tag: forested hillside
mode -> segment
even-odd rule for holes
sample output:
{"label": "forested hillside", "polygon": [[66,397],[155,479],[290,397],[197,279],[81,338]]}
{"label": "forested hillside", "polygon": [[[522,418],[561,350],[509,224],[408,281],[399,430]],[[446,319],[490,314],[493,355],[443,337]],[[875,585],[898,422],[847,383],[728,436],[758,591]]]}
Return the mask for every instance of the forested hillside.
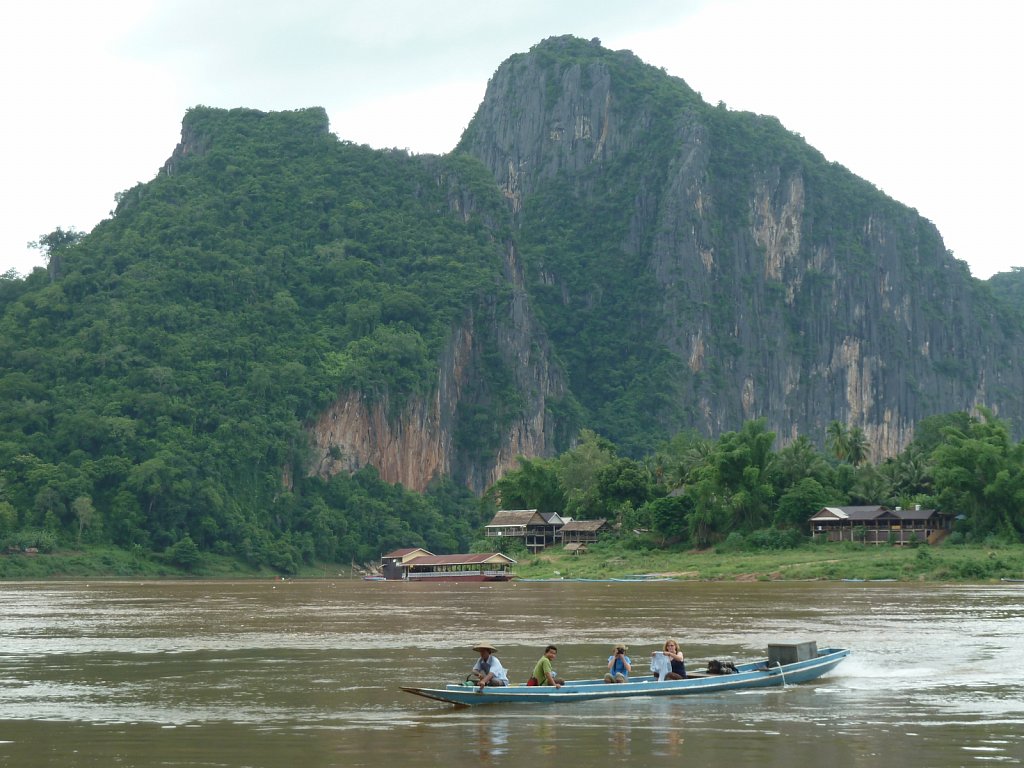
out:
{"label": "forested hillside", "polygon": [[[447,551],[464,546],[477,520],[469,495],[440,477],[425,498],[381,482],[372,468],[323,480],[305,477],[311,458],[306,427],[343,389],[355,389],[367,400],[387,398],[392,407],[435,386],[437,360],[453,324],[499,297],[501,260],[494,234],[506,217],[497,194],[478,167],[461,159],[416,158],[345,143],[330,134],[323,110],[276,114],[196,108],[185,118],[182,143],[157,179],[120,194],[115,216],[84,237],[51,235],[49,271],[38,270],[25,281],[4,280],[0,350],[0,459],[9,527],[66,532],[119,545],[164,548],[188,536],[198,546],[284,567],[301,557],[374,559],[382,547],[416,543]],[[479,212],[449,216],[449,196],[456,194]]]}
{"label": "forested hillside", "polygon": [[[906,457],[918,424],[946,413],[965,440],[974,438],[966,413],[985,405],[1000,461],[1013,464],[1020,448],[1010,440],[1024,411],[1021,314],[1013,285],[992,291],[945,251],[935,226],[819,154],[773,119],[708,105],[682,81],[593,41],[554,37],[501,65],[459,146],[444,158],[375,150],[338,139],[321,108],[279,113],[194,107],[184,118],[181,141],[155,179],[118,194],[114,215],[87,234],[57,230],[39,237],[49,268],[0,278],[0,540],[22,549],[108,543],[189,563],[197,552],[215,552],[293,573],[301,563],[371,561],[392,547],[419,545],[447,553],[471,546],[492,498],[506,504],[538,498],[555,510],[646,525],[663,513],[664,541],[705,542],[763,525],[797,526],[801,505],[871,497],[849,468],[768,476],[775,449],[817,455],[832,424],[856,436],[857,467]],[[874,481],[875,499],[950,499],[923,481],[902,485]],[[731,466],[738,486],[699,486],[684,466]],[[1015,519],[1002,512],[977,531],[1014,530]],[[556,458],[572,470],[553,485],[547,462]],[[803,495],[777,507],[797,483],[810,479]],[[682,458],[681,434],[705,459]],[[752,452],[761,458],[754,476],[742,471]],[[690,489],[662,502],[676,482]]]}

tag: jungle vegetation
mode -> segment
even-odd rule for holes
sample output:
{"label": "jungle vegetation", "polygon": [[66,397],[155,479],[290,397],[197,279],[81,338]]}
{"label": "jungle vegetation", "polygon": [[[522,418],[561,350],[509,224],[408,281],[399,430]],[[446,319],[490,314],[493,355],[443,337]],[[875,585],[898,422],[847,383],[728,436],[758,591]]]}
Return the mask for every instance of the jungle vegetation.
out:
{"label": "jungle vegetation", "polygon": [[[1019,541],[1024,530],[1024,461],[1008,425],[985,410],[926,418],[902,455],[871,465],[862,434],[838,424],[780,447],[762,420],[712,439],[687,432],[663,434],[651,418],[670,396],[670,360],[643,333],[644,311],[628,336],[609,319],[644,304],[645,285],[630,282],[631,267],[612,252],[592,279],[616,288],[599,312],[547,301],[547,322],[576,389],[563,405],[568,428],[554,458],[524,458],[480,500],[453,480],[439,476],[423,494],[383,482],[372,467],[326,480],[309,474],[308,425],[340,392],[355,391],[399,409],[408,398],[428,393],[450,330],[470,314],[508,306],[514,298],[501,270],[512,229],[510,213],[488,170],[466,154],[421,157],[346,143],[329,134],[323,110],[276,113],[196,107],[186,115],[182,145],[156,179],[118,194],[113,215],[88,234],[60,229],[39,236],[49,264],[27,276],[0,275],[0,547],[17,551],[103,547],[156,556],[187,570],[206,552],[287,574],[315,562],[370,562],[397,546],[423,546],[438,553],[466,551],[496,507],[532,507],[583,518],[609,517],[624,531],[645,530],[655,546],[700,548],[738,536],[770,548],[800,539],[810,512],[824,504],[894,503],[938,506],[964,515],[958,534],[966,541],[997,537]],[[493,448],[496,428],[517,408],[510,373],[499,359],[486,364],[491,410],[461,414],[463,450],[485,452]],[[525,239],[526,250],[551,249],[550,258],[565,265],[579,250],[558,248],[557,226]],[[597,249],[616,207],[610,203],[578,224]],[[567,204],[552,186],[548,202]]]}
{"label": "jungle vegetation", "polygon": [[[488,216],[500,223],[507,214],[483,168],[460,157],[416,159],[400,151],[382,152],[344,142],[327,133],[323,110],[270,114],[197,108],[189,112],[183,134],[207,146],[205,152],[180,153],[157,178],[118,195],[115,214],[87,235],[58,229],[38,239],[49,268],[0,278],[0,537],[7,545],[41,549],[103,543],[190,558],[193,547],[288,572],[313,559],[344,562],[373,560],[390,547],[412,545],[448,552],[464,549],[480,521],[476,498],[442,477],[423,495],[383,483],[372,468],[328,480],[306,477],[306,423],[345,388],[372,398],[387,395],[392,406],[425,389],[450,328],[480,296],[496,302],[500,254]],[[476,214],[468,223],[442,214],[452,193],[474,200]]]}
{"label": "jungle vegetation", "polygon": [[804,435],[778,449],[775,435],[760,420],[748,421],[742,429],[711,440],[692,433],[680,433],[656,452],[638,461],[618,454],[614,445],[589,430],[582,433],[579,445],[553,459],[525,459],[491,488],[484,500],[502,508],[534,508],[582,519],[606,518],[635,546],[662,549],[703,549],[714,547],[761,550],[786,549],[809,541],[808,519],[823,506],[872,505],[933,508],[954,512],[959,518],[948,540],[954,544],[996,541],[1017,545],[1024,541],[1024,446],[1011,438],[1007,424],[982,408],[976,417],[963,412],[926,418],[919,424],[915,440],[899,455],[875,465],[866,460],[860,432],[833,421],[828,427],[828,451],[822,452]]}

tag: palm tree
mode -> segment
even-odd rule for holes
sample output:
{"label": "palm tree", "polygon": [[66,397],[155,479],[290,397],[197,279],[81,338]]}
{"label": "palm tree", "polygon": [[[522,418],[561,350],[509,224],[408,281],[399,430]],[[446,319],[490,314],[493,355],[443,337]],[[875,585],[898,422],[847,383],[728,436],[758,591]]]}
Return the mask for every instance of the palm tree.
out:
{"label": "palm tree", "polygon": [[675,446],[676,450],[666,463],[665,483],[670,488],[676,488],[693,483],[698,472],[707,462],[712,453],[712,443],[699,437],[693,437],[684,445],[681,440]]}
{"label": "palm tree", "polygon": [[845,461],[848,457],[850,445],[849,439],[850,435],[849,431],[846,425],[834,419],[828,426],[826,432],[826,444],[836,458],[840,461]]}
{"label": "palm tree", "polygon": [[851,501],[860,504],[888,504],[892,494],[892,486],[886,477],[871,465],[858,472],[854,485],[850,491]]}
{"label": "palm tree", "polygon": [[867,460],[870,447],[866,436],[859,426],[855,426],[848,431],[847,438],[847,459],[853,466],[858,467]]}
{"label": "palm tree", "polygon": [[927,458],[920,448],[912,443],[904,452],[893,459],[889,459],[880,469],[886,474],[892,485],[894,494],[903,497],[912,497],[929,494],[931,490],[932,482],[930,474],[931,470]]}
{"label": "palm tree", "polygon": [[828,463],[821,453],[805,435],[800,435],[791,443],[777,453],[771,467],[771,473],[777,486],[782,492],[805,478],[812,478],[823,484],[829,484],[830,468]]}

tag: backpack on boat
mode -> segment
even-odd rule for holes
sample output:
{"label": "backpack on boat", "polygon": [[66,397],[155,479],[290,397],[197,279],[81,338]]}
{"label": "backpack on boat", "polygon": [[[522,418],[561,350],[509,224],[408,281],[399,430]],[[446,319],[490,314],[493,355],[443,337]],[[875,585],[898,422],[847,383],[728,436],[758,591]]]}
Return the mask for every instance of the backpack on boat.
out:
{"label": "backpack on boat", "polygon": [[715,659],[708,661],[707,669],[707,673],[719,675],[724,674],[733,674],[739,672],[732,661],[725,661],[725,662]]}

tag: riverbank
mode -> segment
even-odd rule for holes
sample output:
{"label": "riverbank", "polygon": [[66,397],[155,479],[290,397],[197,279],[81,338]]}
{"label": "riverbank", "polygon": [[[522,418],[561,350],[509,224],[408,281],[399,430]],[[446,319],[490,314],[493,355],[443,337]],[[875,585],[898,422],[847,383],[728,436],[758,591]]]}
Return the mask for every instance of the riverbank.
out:
{"label": "riverbank", "polygon": [[[966,545],[927,547],[867,546],[853,543],[809,544],[793,549],[748,552],[637,550],[612,541],[591,546],[586,554],[574,555],[557,548],[519,558],[514,571],[519,578],[545,579],[590,578],[621,578],[641,574],[685,580],[781,581],[790,580],[841,580],[846,579],[950,582],[984,582],[1010,578],[1024,578],[1024,545]],[[110,548],[44,554],[0,555],[0,580],[139,579],[274,579],[279,575],[268,569],[254,569],[232,558],[204,554],[192,568],[186,571],[147,554]],[[354,576],[351,564],[320,563],[305,567],[289,578],[346,578]]]}
{"label": "riverbank", "polygon": [[715,550],[676,552],[650,550],[636,551],[612,544],[592,546],[586,554],[575,555],[552,549],[520,561],[514,570],[520,578],[617,578],[640,575],[690,580],[770,581],[775,580],[841,580],[846,579],[955,582],[980,582],[1024,577],[1024,545],[966,545],[927,547],[868,546],[848,543],[810,544],[793,549],[749,552],[719,552]]}
{"label": "riverbank", "polygon": [[32,581],[36,580],[117,579],[144,580],[193,578],[210,579],[243,579],[274,578],[276,573],[268,569],[254,569],[235,559],[204,553],[194,567],[186,570],[166,562],[157,555],[140,551],[129,551],[111,547],[98,547],[48,553],[20,553],[0,555],[0,580],[13,580]]}

